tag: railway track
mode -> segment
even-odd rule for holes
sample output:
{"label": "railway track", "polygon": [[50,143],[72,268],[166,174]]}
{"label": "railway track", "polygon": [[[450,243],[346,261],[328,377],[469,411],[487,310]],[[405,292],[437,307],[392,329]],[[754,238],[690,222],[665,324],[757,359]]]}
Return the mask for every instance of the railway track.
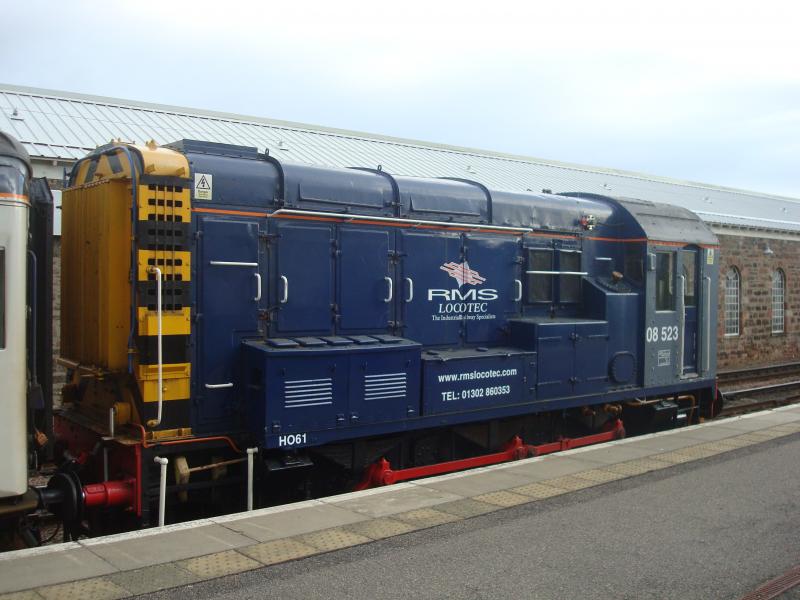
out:
{"label": "railway track", "polygon": [[717,417],[728,417],[800,402],[800,379],[786,382],[744,388],[722,392],[724,400],[723,408]]}
{"label": "railway track", "polygon": [[728,417],[771,408],[793,403],[800,402],[800,362],[793,362],[736,370],[722,371],[718,372],[718,389],[724,399],[724,406],[718,417]]}
{"label": "railway track", "polygon": [[760,382],[773,382],[777,379],[790,378],[800,379],[800,362],[792,362],[744,369],[721,371],[718,372],[718,384],[721,389],[725,389],[739,386],[745,384],[754,384]]}

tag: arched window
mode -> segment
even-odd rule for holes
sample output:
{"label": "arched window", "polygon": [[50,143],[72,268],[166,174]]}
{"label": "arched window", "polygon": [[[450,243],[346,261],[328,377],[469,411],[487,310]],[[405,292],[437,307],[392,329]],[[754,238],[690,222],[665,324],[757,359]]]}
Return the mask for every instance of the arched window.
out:
{"label": "arched window", "polygon": [[724,310],[725,324],[725,336],[736,336],[740,334],[740,276],[739,272],[735,267],[731,267],[727,272],[725,280]]}
{"label": "arched window", "polygon": [[785,276],[782,270],[779,269],[772,273],[772,283],[771,287],[772,295],[772,325],[771,329],[773,334],[779,334],[784,332],[785,328]]}

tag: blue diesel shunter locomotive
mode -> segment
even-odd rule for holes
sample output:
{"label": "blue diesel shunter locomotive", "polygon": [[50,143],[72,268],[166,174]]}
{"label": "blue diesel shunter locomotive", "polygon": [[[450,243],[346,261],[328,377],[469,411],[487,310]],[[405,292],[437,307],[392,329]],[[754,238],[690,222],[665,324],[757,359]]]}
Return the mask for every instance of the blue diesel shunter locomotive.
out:
{"label": "blue diesel shunter locomotive", "polygon": [[[151,455],[169,456],[176,466],[172,492],[180,500],[243,477],[234,456],[241,446],[258,448],[264,476],[339,468],[355,476],[383,456],[399,466],[413,466],[495,451],[517,435],[527,442],[550,441],[558,435],[596,432],[621,416],[629,428],[692,422],[714,412],[718,249],[716,237],[695,215],[684,209],[642,200],[577,193],[560,194],[494,190],[468,179],[401,177],[376,168],[332,168],[286,163],[247,147],[185,140],[163,147],[117,143],[102,147],[77,163],[64,196],[63,357],[73,376],[55,427],[64,444],[91,449],[108,419],[114,424],[105,469],[134,487],[131,503],[138,515],[147,515],[156,470]],[[138,445],[120,438],[133,430]],[[216,471],[192,466],[220,464]]]}

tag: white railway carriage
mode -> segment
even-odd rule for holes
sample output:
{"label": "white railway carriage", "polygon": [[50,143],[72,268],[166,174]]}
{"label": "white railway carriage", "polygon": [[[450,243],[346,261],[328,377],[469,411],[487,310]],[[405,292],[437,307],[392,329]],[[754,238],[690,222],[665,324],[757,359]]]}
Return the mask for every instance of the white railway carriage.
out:
{"label": "white railway carriage", "polygon": [[23,458],[27,453],[26,435],[27,349],[26,339],[27,239],[28,235],[30,162],[27,153],[16,140],[0,133],[0,380],[2,384],[0,395],[0,457],[19,457],[19,460],[0,460],[0,497],[18,496],[24,493],[28,487],[26,462]]}

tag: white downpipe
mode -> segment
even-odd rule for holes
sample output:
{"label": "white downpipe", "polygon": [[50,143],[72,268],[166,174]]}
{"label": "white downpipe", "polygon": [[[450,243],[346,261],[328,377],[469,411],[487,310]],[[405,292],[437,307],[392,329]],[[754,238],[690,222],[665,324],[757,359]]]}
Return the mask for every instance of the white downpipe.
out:
{"label": "white downpipe", "polygon": [[154,462],[160,465],[160,475],[159,498],[159,527],[163,527],[165,523],[165,508],[166,492],[167,468],[169,461],[167,458],[159,457],[158,456],[154,458]]}
{"label": "white downpipe", "polygon": [[149,273],[155,273],[157,278],[157,353],[158,365],[157,400],[158,404],[157,409],[157,419],[148,421],[148,426],[152,428],[160,425],[162,419],[163,399],[163,356],[162,333],[162,272],[158,267],[152,266],[148,270]]}
{"label": "white downpipe", "polygon": [[246,451],[247,455],[247,467],[248,471],[247,474],[247,511],[253,511],[254,470],[254,456],[258,451],[258,447],[248,448]]}

